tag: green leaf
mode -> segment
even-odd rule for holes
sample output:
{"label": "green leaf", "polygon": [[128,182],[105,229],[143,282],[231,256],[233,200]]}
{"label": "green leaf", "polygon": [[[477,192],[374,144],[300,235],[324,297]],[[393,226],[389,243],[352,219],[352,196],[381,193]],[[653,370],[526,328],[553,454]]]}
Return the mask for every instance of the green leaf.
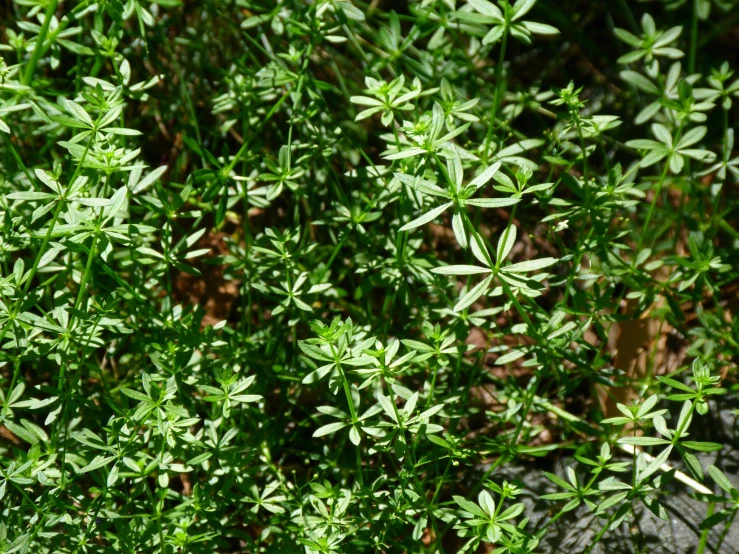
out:
{"label": "green leaf", "polygon": [[263,396],[259,395],[237,395],[233,396],[229,396],[229,399],[236,402],[244,403],[248,403],[257,402],[263,399]]}
{"label": "green leaf", "polygon": [[471,514],[471,515],[481,517],[487,519],[488,515],[476,504],[460,496],[453,496],[454,501],[465,511]]}
{"label": "green leaf", "polygon": [[148,396],[142,393],[126,387],[123,387],[119,390],[125,395],[133,399],[143,402],[152,402],[152,399]]}
{"label": "green leaf", "polygon": [[620,73],[621,78],[634,86],[638,89],[644,92],[655,95],[660,95],[661,93],[659,88],[651,81],[636,71],[627,70]]}
{"label": "green leaf", "polygon": [[27,200],[32,201],[52,199],[56,198],[54,194],[39,192],[28,191],[22,192],[11,193],[5,196],[9,199],[14,200]]}
{"label": "green leaf", "polygon": [[598,505],[597,512],[595,512],[599,514],[604,512],[613,506],[617,505],[628,496],[628,492],[624,491],[624,492],[617,493],[609,497]]}
{"label": "green leaf", "polygon": [[519,203],[521,199],[519,198],[509,197],[511,198],[475,198],[466,200],[465,203],[468,205],[485,208],[499,208],[511,206]]}
{"label": "green leaf", "polygon": [[559,261],[557,258],[547,257],[549,258],[542,258],[534,260],[530,260],[505,266],[502,270],[511,273],[520,273],[533,271],[549,267],[555,264]]}
{"label": "green leaf", "polygon": [[484,15],[502,19],[503,15],[500,9],[494,4],[488,0],[468,0],[469,4],[479,12]]}
{"label": "green leaf", "polygon": [[518,503],[511,506],[500,514],[499,514],[496,521],[502,521],[514,518],[521,514],[525,510],[525,505],[522,503]]}
{"label": "green leaf", "polygon": [[558,29],[550,25],[529,21],[524,21],[522,24],[530,33],[544,35],[556,35],[560,33]]}
{"label": "green leaf", "polygon": [[504,365],[514,361],[524,356],[525,356],[526,352],[522,350],[513,350],[501,356],[495,361],[495,365]]}
{"label": "green leaf", "polygon": [[486,490],[482,490],[478,496],[478,503],[483,510],[488,516],[492,516],[495,512],[495,503],[490,493]]}
{"label": "green leaf", "polygon": [[737,490],[728,479],[723,472],[713,465],[709,465],[709,473],[714,480],[724,492],[730,493],[735,490]]}
{"label": "green leaf", "polygon": [[498,171],[501,166],[502,162],[497,162],[489,166],[469,183],[469,186],[473,186],[478,189],[488,183],[494,176]]}
{"label": "green leaf", "polygon": [[721,450],[724,446],[722,444],[711,442],[685,441],[681,441],[679,444],[684,447],[694,450],[704,452],[711,452]]}
{"label": "green leaf", "polygon": [[448,208],[454,204],[450,202],[433,209],[423,215],[412,221],[402,226],[398,231],[407,231],[425,224],[435,219]]}
{"label": "green leaf", "polygon": [[703,473],[701,465],[697,457],[688,451],[683,449],[679,449],[679,452],[683,460],[689,469],[691,473],[697,480],[702,481],[703,479]]}
{"label": "green leaf", "polygon": [[608,418],[601,421],[602,425],[603,424],[624,425],[632,421],[630,418],[622,417],[614,417],[612,418]]}
{"label": "green leaf", "polygon": [[196,466],[201,464],[208,460],[212,457],[213,453],[211,452],[205,452],[192,458],[186,462],[186,466]]}
{"label": "green leaf", "polygon": [[512,11],[512,20],[518,20],[531,10],[535,4],[537,0],[517,0],[514,5]]}
{"label": "green leaf", "polygon": [[78,473],[83,474],[100,468],[108,464],[116,458],[116,456],[106,456],[98,455],[88,464],[79,470]]}
{"label": "green leaf", "polygon": [[566,323],[562,326],[548,335],[546,336],[547,340],[552,340],[569,332],[577,328],[577,322],[571,321]]}
{"label": "green leaf", "polygon": [[473,304],[481,296],[486,292],[494,276],[495,275],[490,275],[460,298],[454,308],[454,312],[459,312]]}
{"label": "green leaf", "polygon": [[515,225],[509,225],[501,234],[498,242],[496,258],[498,264],[502,263],[502,261],[506,259],[516,241],[517,233],[517,229]]}
{"label": "green leaf", "polygon": [[320,348],[314,345],[309,344],[304,341],[299,341],[298,345],[303,352],[310,357],[317,360],[322,361],[334,362],[332,357]]}
{"label": "green leaf", "polygon": [[411,147],[413,148],[408,148],[395,153],[384,155],[382,157],[388,160],[398,160],[423,154],[426,154],[426,150],[421,148],[415,147]]}
{"label": "green leaf", "polygon": [[31,444],[36,444],[39,442],[39,438],[36,433],[35,433],[23,426],[15,423],[6,419],[4,422],[5,427],[11,432],[18,437],[27,442]]}
{"label": "green leaf", "polygon": [[65,99],[65,105],[67,109],[75,118],[86,126],[90,128],[94,128],[94,123],[91,118],[89,114],[85,111],[83,107],[77,103],[69,99]]}
{"label": "green leaf", "polygon": [[653,437],[622,437],[616,442],[623,444],[638,446],[649,446],[666,445],[670,444],[670,441],[664,439]]}
{"label": "green leaf", "polygon": [[709,516],[699,525],[699,530],[704,530],[709,529],[729,519],[733,512],[728,510],[722,510]]}
{"label": "green leaf", "polygon": [[323,426],[316,430],[313,435],[314,438],[323,436],[335,433],[350,424],[346,422],[335,422]]}
{"label": "green leaf", "polygon": [[671,387],[691,393],[696,393],[693,389],[686,385],[669,377],[657,376],[657,379],[661,382]]}
{"label": "green leaf", "polygon": [[465,265],[452,265],[448,266],[444,266],[431,269],[431,272],[442,275],[468,275],[486,273],[490,273],[492,269],[477,266]]}

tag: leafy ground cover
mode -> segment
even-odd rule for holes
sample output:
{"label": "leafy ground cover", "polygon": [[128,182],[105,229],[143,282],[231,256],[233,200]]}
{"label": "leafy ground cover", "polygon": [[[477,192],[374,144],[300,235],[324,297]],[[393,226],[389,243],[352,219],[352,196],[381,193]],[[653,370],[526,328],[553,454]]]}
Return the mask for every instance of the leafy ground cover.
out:
{"label": "leafy ground cover", "polygon": [[0,10],[0,552],[327,553],[735,552],[739,490],[736,421],[739,344],[739,159],[733,151],[739,89],[739,8],[733,0],[594,1],[384,0],[13,0]]}

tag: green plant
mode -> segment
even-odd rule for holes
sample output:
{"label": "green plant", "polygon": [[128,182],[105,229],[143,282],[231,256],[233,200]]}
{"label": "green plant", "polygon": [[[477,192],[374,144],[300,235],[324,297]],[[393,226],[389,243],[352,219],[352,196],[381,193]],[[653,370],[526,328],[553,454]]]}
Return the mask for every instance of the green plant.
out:
{"label": "green plant", "polygon": [[[627,535],[630,552],[649,550],[629,523],[668,517],[673,495],[689,496],[704,510],[694,548],[700,554],[727,548],[739,505],[739,492],[721,457],[736,441],[695,423],[727,412],[737,396],[736,361],[739,357],[737,191],[739,159],[733,151],[739,87],[730,53],[719,44],[739,24],[735,1],[652,4],[518,0],[410,0],[401,3],[349,0],[14,0],[0,12],[0,552],[297,552],[488,552],[520,554],[555,550],[557,537],[587,515],[592,523],[572,552],[608,552],[610,536]],[[650,330],[636,362],[615,344],[620,329],[648,322]]]}

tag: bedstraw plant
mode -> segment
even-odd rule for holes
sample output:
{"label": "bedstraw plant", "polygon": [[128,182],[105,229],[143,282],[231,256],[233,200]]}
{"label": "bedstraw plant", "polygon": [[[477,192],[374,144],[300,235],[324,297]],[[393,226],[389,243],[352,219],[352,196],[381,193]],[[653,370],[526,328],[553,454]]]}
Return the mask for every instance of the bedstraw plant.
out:
{"label": "bedstraw plant", "polygon": [[[735,43],[739,10],[734,0],[571,2],[540,0],[12,0],[0,11],[0,553],[299,553],[602,552],[735,552],[738,504],[735,434],[720,433],[718,420],[736,424],[739,272],[739,161],[734,150],[739,84]],[[695,544],[677,544],[638,530],[643,522],[674,518],[676,497],[695,505]]]}

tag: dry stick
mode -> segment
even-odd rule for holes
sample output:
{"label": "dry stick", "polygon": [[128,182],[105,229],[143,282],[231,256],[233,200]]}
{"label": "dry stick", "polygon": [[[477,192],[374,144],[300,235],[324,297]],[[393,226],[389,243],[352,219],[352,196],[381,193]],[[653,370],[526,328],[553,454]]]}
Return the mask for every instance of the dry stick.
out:
{"label": "dry stick", "polygon": [[[584,421],[580,418],[560,408],[537,396],[535,399],[535,403],[548,410],[553,414],[566,421],[584,426],[592,430],[594,434],[600,434],[600,430]],[[697,492],[704,494],[714,494],[711,490],[691,478],[683,472],[675,470],[675,478],[693,489]],[[617,443],[614,445],[631,455],[642,454],[645,458],[647,462],[651,463],[655,458],[636,446]],[[660,470],[664,472],[672,471],[674,468],[667,463],[660,465]]]}

